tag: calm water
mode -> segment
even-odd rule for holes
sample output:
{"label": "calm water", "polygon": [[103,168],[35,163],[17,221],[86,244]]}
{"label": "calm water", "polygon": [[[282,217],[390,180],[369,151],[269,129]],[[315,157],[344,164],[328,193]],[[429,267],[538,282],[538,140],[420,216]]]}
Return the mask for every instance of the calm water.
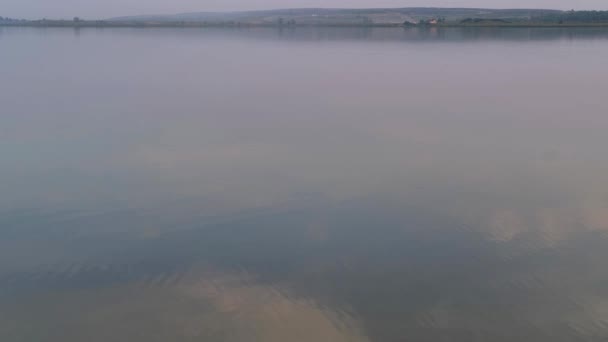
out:
{"label": "calm water", "polygon": [[298,342],[383,341],[607,341],[608,329],[608,29],[496,29],[468,30],[338,29],[252,30],[186,29],[48,29],[0,28],[0,341],[15,342],[293,341]]}

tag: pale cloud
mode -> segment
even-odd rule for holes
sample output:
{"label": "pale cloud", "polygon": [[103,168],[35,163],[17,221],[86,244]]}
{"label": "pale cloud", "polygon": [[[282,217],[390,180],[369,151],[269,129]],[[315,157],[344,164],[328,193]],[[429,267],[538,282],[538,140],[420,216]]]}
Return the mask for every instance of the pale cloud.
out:
{"label": "pale cloud", "polygon": [[[201,274],[185,276],[175,287],[155,286],[140,287],[135,284],[127,284],[102,289],[51,293],[44,296],[44,300],[21,300],[19,308],[8,305],[0,309],[0,339],[5,340],[6,332],[11,336],[31,336],[31,324],[35,325],[42,331],[48,331],[46,338],[59,341],[72,339],[86,341],[173,341],[278,342],[298,342],[321,341],[346,342],[369,342],[358,321],[345,312],[320,305],[313,299],[301,298],[290,295],[286,290],[262,284],[257,284],[253,277],[243,274],[205,272]],[[35,314],[23,319],[29,308]],[[2,319],[10,314],[15,320]],[[59,314],[50,313],[57,308]],[[40,303],[55,303],[48,306]]]}

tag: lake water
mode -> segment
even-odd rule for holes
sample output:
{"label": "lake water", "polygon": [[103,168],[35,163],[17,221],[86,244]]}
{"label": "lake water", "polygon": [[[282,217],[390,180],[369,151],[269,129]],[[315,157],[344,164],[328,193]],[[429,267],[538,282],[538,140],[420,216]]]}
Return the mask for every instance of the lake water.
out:
{"label": "lake water", "polygon": [[0,28],[0,342],[90,342],[221,341],[233,342],[448,341],[607,341],[608,329],[608,29],[371,29],[353,28],[239,29],[64,29]]}

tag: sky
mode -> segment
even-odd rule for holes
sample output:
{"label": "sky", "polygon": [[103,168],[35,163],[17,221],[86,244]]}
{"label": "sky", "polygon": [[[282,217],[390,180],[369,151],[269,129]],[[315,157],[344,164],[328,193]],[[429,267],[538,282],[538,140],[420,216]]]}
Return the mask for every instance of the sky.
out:
{"label": "sky", "polygon": [[373,7],[408,7],[412,6],[433,7],[476,7],[499,8],[544,8],[567,9],[599,9],[608,10],[608,0],[0,0],[0,16],[29,19],[48,18],[70,18],[77,16],[86,19],[102,19],[116,16],[148,14],[170,14],[188,12],[249,10],[281,8],[334,7],[366,8]]}

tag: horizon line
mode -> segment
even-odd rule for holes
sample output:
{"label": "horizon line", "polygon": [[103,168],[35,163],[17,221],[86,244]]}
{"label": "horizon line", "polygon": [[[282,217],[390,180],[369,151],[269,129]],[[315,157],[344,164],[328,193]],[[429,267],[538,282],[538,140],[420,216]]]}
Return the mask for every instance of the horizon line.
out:
{"label": "horizon line", "polygon": [[[119,15],[115,15],[108,17],[95,17],[78,16],[86,20],[106,20],[116,18],[132,17],[151,16],[166,16],[199,13],[224,14],[235,13],[258,12],[278,11],[299,10],[386,10],[409,9],[453,9],[484,10],[543,10],[567,12],[575,9],[546,8],[540,7],[464,7],[460,6],[452,7],[430,6],[399,6],[395,7],[304,7],[256,9],[222,10],[198,10],[161,13],[157,12],[153,13],[125,14]],[[35,18],[30,16],[29,19],[25,17],[15,17],[16,19],[36,20],[46,19],[53,20],[69,20],[75,16],[69,15],[64,17],[52,17],[44,16]],[[598,9],[578,9],[574,11],[607,11]],[[4,15],[4,17],[13,17]]]}

